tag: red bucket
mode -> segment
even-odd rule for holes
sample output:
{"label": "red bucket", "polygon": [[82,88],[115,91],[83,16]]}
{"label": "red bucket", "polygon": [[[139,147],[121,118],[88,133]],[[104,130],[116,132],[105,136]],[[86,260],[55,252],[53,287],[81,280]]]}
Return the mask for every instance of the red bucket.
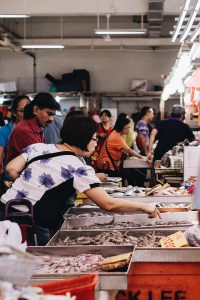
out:
{"label": "red bucket", "polygon": [[94,291],[97,284],[99,280],[98,274],[88,274],[90,275],[86,275],[63,280],[56,281],[39,285],[37,285],[37,287],[41,287],[46,295],[48,294],[55,295],[66,295],[67,292],[71,292],[71,296],[76,296],[76,300],[81,300],[85,299],[90,300],[94,300],[94,295],[95,295]]}

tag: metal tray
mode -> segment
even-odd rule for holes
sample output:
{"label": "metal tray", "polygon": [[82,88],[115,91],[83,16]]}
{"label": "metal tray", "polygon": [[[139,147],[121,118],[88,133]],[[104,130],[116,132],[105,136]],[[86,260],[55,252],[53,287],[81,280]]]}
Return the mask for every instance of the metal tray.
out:
{"label": "metal tray", "polygon": [[[70,239],[75,239],[79,237],[85,236],[88,237],[92,237],[102,233],[106,231],[104,230],[78,230],[68,231],[60,230],[55,234],[46,246],[55,247],[56,247],[54,244],[58,242],[58,238],[62,240],[64,240],[68,235]],[[133,229],[121,230],[120,232],[123,234],[127,233],[128,236],[134,236],[139,237],[144,235],[150,232],[154,232],[156,236],[157,235],[162,235],[167,236],[172,234],[178,231],[177,228],[162,228],[148,229],[150,228],[143,229],[139,229],[139,231],[137,227],[137,229]],[[84,252],[83,248],[88,248],[92,249],[92,248],[97,246],[95,245],[76,245],[71,246],[65,245],[67,246],[61,245],[63,246],[57,246],[58,248],[61,247],[67,247],[67,250],[68,249],[72,247],[81,247]],[[119,245],[115,246],[110,246],[113,247],[118,247],[123,249],[124,245]],[[111,232],[114,230],[109,230],[106,232]],[[107,247],[105,246],[101,245],[103,246],[101,247]]]}
{"label": "metal tray", "polygon": [[141,262],[198,262],[199,264],[200,258],[200,247],[191,247],[171,248],[145,248],[135,247],[134,254],[133,252],[132,259],[132,263]]}
{"label": "metal tray", "polygon": [[[76,229],[80,228],[84,226],[89,226],[96,223],[100,224],[112,222],[113,218],[115,223],[120,222],[132,222],[141,224],[141,225],[148,222],[152,224],[152,226],[155,226],[155,222],[161,220],[157,217],[152,219],[148,218],[148,216],[145,212],[145,214],[134,214],[114,215],[106,217],[75,218],[69,219],[65,219],[63,224],[61,228],[61,230],[70,230],[74,228]],[[166,213],[161,213],[162,219],[162,221],[166,222],[173,221],[189,221],[193,223],[193,224],[197,224],[198,222],[198,212],[196,211],[190,211],[186,212]],[[79,209],[82,210],[82,208],[77,209],[75,207],[74,210],[78,211]],[[181,227],[184,225],[176,225],[176,227]],[[159,225],[159,227],[164,227],[160,225]],[[145,228],[150,228],[146,226],[145,226]],[[137,229],[139,229],[138,226]]]}
{"label": "metal tray", "polygon": [[[65,247],[44,247],[27,247],[27,251],[32,254],[38,256],[44,255],[61,256],[76,256],[84,253],[99,254],[105,257],[113,256],[125,253],[133,252],[135,246],[122,246],[124,247],[118,246],[113,247],[111,246],[95,246],[91,248],[86,246],[85,248],[78,246],[73,247],[73,246],[67,248]],[[98,273],[100,281],[100,290],[127,290],[127,277],[130,271],[131,261],[126,272],[111,272],[113,271],[106,272],[106,271]],[[71,273],[67,274],[33,274],[31,278],[28,283],[30,285],[37,285],[42,283],[74,277],[85,275],[90,273]]]}
{"label": "metal tray", "polygon": [[[176,202],[183,203],[187,202],[187,203],[191,204],[193,199],[193,195],[185,194],[183,195],[173,195],[155,196],[129,196],[119,197],[119,199],[121,199],[133,202],[143,202],[147,203],[158,202],[166,203],[164,202],[172,203]],[[83,200],[85,200],[87,205],[95,205],[95,204],[91,199],[87,198]]]}

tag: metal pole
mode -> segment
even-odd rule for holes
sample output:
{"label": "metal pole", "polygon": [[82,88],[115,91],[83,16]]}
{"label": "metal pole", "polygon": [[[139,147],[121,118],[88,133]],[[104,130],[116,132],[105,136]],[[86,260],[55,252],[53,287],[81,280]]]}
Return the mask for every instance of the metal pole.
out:
{"label": "metal pole", "polygon": [[183,93],[180,93],[180,105],[183,106]]}
{"label": "metal pole", "polygon": [[161,116],[161,120],[164,119],[164,114],[165,106],[165,102],[164,99],[163,101],[161,97],[160,102],[160,108]]}
{"label": "metal pole", "polygon": [[80,107],[84,106],[84,97],[83,93],[80,93]]}

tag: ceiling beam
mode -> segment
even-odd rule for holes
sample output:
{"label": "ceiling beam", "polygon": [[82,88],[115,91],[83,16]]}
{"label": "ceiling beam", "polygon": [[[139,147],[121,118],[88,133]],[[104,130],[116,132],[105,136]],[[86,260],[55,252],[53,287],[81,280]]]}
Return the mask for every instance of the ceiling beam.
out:
{"label": "ceiling beam", "polygon": [[[16,39],[13,41],[20,43],[21,45],[24,44],[61,44],[67,46],[99,46],[103,45],[112,46],[151,46],[149,47],[158,46],[172,46],[171,39],[169,38],[154,38],[150,39],[144,38],[122,38],[124,39],[118,38],[112,38],[112,42],[105,42],[102,37],[102,39],[98,38],[90,38],[92,39],[86,38],[76,38],[70,39],[27,39],[26,40],[20,39]],[[177,40],[176,42],[172,44],[176,46],[176,45],[180,47],[180,44]]]}

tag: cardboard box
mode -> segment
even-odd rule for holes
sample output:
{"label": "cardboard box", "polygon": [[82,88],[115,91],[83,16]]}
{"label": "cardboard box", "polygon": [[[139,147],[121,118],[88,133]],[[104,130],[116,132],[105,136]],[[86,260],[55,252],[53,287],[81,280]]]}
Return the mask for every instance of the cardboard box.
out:
{"label": "cardboard box", "polygon": [[160,240],[161,246],[162,247],[189,247],[189,245],[184,235],[181,231],[179,231],[175,233]]}
{"label": "cardboard box", "polygon": [[130,261],[132,253],[131,251],[130,253],[128,253],[120,255],[109,257],[102,261],[100,264],[102,266],[102,270],[108,270],[120,268],[128,265]]}

